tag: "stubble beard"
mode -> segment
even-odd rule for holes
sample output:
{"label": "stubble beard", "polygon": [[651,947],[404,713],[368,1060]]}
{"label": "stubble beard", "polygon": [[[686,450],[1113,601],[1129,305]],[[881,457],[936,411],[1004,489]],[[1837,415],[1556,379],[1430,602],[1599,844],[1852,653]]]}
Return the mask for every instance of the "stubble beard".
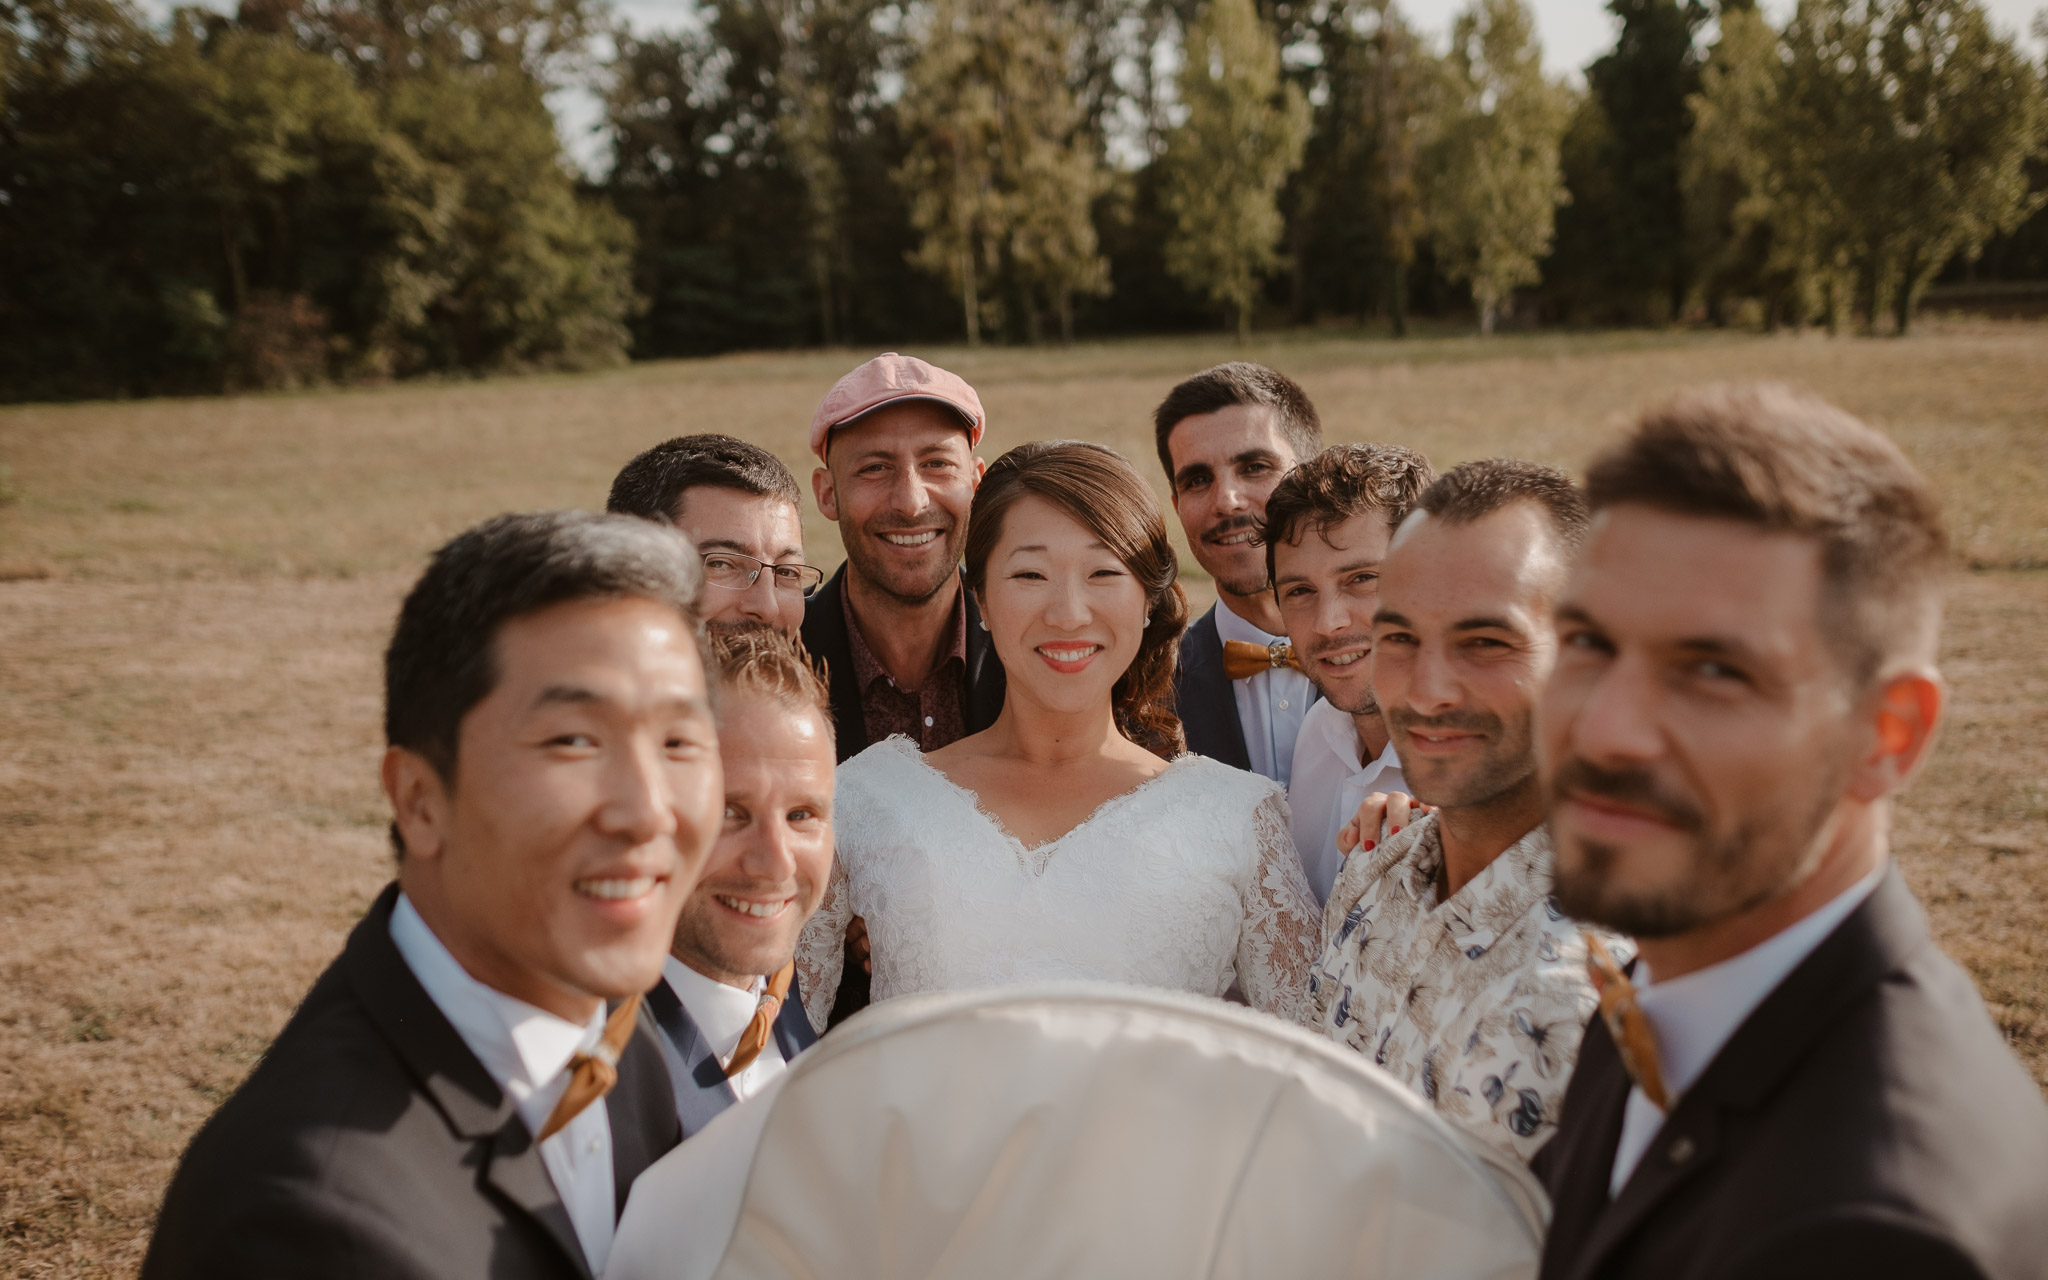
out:
{"label": "stubble beard", "polygon": [[[1357,695],[1362,701],[1360,705],[1348,705],[1339,692],[1334,692],[1315,674],[1318,655],[1297,652],[1297,657],[1318,695],[1346,714],[1352,716],[1379,715],[1381,710],[1377,702],[1375,693],[1369,681]],[[1361,643],[1362,637],[1344,637],[1321,647],[1324,652],[1353,647]],[[1372,656],[1369,649],[1359,658],[1359,664],[1368,664]]]}
{"label": "stubble beard", "polygon": [[[1703,814],[1682,804],[1667,808],[1651,804],[1691,833],[1684,878],[1674,885],[1643,893],[1612,889],[1610,879],[1625,855],[1620,848],[1602,841],[1554,842],[1554,896],[1559,910],[1571,918],[1606,927],[1629,936],[1657,940],[1681,936],[1757,909],[1787,891],[1809,873],[1821,852],[1818,836],[1827,824],[1840,790],[1839,770],[1833,770],[1796,823],[1780,825],[1776,834],[1766,820],[1743,822],[1721,835],[1711,832]],[[1567,785],[1597,771],[1575,760],[1568,763],[1551,786],[1548,800],[1553,811]],[[1643,804],[1646,793],[1640,781],[1631,779],[1618,797]],[[1586,788],[1599,795],[1602,787]]]}
{"label": "stubble beard", "polygon": [[1429,781],[1427,765],[1420,770],[1409,769],[1403,760],[1403,774],[1415,799],[1438,808],[1477,810],[1503,800],[1529,785],[1535,769],[1532,741],[1533,713],[1524,713],[1513,726],[1491,713],[1464,711],[1441,716],[1422,716],[1397,708],[1380,710],[1396,745],[1411,728],[1434,728],[1486,734],[1488,742],[1484,755],[1466,778],[1450,781],[1444,789],[1438,789]]}
{"label": "stubble beard", "polygon": [[726,909],[707,896],[701,903],[693,896],[679,919],[672,950],[693,969],[714,971],[705,976],[724,975],[748,980],[776,971],[793,956],[797,937],[801,930],[801,924],[789,936],[788,955],[782,954],[785,948],[776,948],[777,960],[767,969],[756,972],[756,965],[727,947],[713,921],[713,913]]}
{"label": "stubble beard", "polygon": [[944,548],[926,576],[909,578],[905,567],[891,564],[873,552],[866,541],[870,537],[879,539],[883,531],[860,533],[846,541],[847,556],[855,574],[869,587],[899,604],[910,607],[926,605],[950,585],[957,584],[963,537],[960,525],[956,524],[941,533],[936,543]]}

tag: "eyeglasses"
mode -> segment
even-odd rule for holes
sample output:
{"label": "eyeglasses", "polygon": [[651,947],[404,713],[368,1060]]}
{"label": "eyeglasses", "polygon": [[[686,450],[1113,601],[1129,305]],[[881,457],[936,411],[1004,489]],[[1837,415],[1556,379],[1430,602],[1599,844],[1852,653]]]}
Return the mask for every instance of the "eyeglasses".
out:
{"label": "eyeglasses", "polygon": [[825,575],[821,569],[802,564],[773,564],[735,552],[715,551],[702,555],[708,585],[735,590],[747,590],[755,584],[763,570],[771,572],[774,589],[807,598],[822,585]]}

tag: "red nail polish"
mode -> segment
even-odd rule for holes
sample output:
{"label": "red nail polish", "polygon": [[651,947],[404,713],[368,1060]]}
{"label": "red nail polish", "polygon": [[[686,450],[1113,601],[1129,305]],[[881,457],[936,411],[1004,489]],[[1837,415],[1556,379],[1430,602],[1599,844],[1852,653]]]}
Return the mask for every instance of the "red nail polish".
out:
{"label": "red nail polish", "polygon": [[1372,851],[1376,846],[1376,842],[1368,840],[1362,843],[1360,847],[1361,851]]}
{"label": "red nail polish", "polygon": [[1390,834],[1398,834],[1403,828],[1400,826],[1394,826],[1391,830]]}

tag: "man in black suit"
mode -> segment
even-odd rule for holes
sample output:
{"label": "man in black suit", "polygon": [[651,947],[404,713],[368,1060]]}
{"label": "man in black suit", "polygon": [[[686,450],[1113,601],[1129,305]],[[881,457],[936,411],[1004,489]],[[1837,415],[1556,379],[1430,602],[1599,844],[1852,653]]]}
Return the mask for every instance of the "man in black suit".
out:
{"label": "man in black suit", "polygon": [[[929,752],[992,725],[1004,704],[1005,676],[960,569],[972,500],[987,464],[975,453],[987,424],[977,393],[962,378],[913,357],[888,352],[857,367],[829,389],[811,423],[810,446],[821,462],[812,477],[820,512],[838,524],[847,559],[842,567],[807,603],[801,641],[829,682],[839,760],[843,761],[893,734],[903,734]],[[868,1003],[864,922],[854,920],[843,977],[831,1016],[834,1024]]]}
{"label": "man in black suit", "polygon": [[2041,1277],[2048,1271],[2048,1107],[1991,1022],[1969,978],[1937,949],[1888,852],[1890,802],[1924,756],[1941,713],[1944,692],[1935,663],[1947,544],[1930,489],[1890,441],[1820,400],[1767,386],[1694,393],[1653,410],[1588,473],[1595,525],[1557,614],[1562,652],[1540,705],[1540,736],[1562,911],[1637,936],[1641,957],[1630,976],[1611,971],[1564,1103],[1559,1133],[1536,1159],[1555,1204],[1541,1272],[1547,1280],[1780,1276]]}
{"label": "man in black suit", "polygon": [[657,981],[679,914],[717,832],[722,786],[696,602],[702,584],[695,550],[675,531],[629,517],[549,513],[495,518],[444,545],[404,603],[386,658],[386,752],[382,769],[399,869],[254,1072],[196,1136],[171,1184],[142,1272],[150,1280],[328,1276],[577,1278],[600,1275],[632,1180],[680,1138],[662,1053],[639,1019],[640,995]]}
{"label": "man in black suit", "polygon": [[1268,582],[1266,555],[1258,539],[1267,497],[1289,469],[1322,449],[1320,420],[1306,394],[1289,378],[1261,364],[1235,361],[1208,369],[1175,386],[1154,412],[1156,446],[1190,550],[1217,587],[1218,603],[1189,627],[1180,644],[1175,697],[1189,750],[1288,784],[1296,738],[1316,691],[1286,652],[1285,627]]}
{"label": "man in black suit", "polygon": [[715,636],[721,698],[718,714],[724,789],[724,824],[701,877],[680,917],[663,979],[648,995],[649,1008],[658,1026],[685,1138],[693,1136],[728,1106],[761,1090],[817,1038],[804,1009],[793,966],[798,937],[828,888],[835,854],[832,827],[835,761],[826,689],[792,640],[763,625]]}

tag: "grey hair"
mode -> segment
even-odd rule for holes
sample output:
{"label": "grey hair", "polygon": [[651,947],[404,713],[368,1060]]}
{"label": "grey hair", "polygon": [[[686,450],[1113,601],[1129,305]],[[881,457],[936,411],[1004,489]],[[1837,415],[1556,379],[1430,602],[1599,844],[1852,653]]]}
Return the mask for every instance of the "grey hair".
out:
{"label": "grey hair", "polygon": [[387,744],[418,752],[452,787],[461,721],[490,694],[498,679],[495,639],[508,622],[558,604],[589,598],[642,598],[671,607],[688,622],[709,682],[718,670],[706,644],[699,605],[703,582],[701,560],[687,538],[671,527],[628,516],[569,511],[498,515],[458,535],[439,549],[403,603],[385,657],[385,729]]}

